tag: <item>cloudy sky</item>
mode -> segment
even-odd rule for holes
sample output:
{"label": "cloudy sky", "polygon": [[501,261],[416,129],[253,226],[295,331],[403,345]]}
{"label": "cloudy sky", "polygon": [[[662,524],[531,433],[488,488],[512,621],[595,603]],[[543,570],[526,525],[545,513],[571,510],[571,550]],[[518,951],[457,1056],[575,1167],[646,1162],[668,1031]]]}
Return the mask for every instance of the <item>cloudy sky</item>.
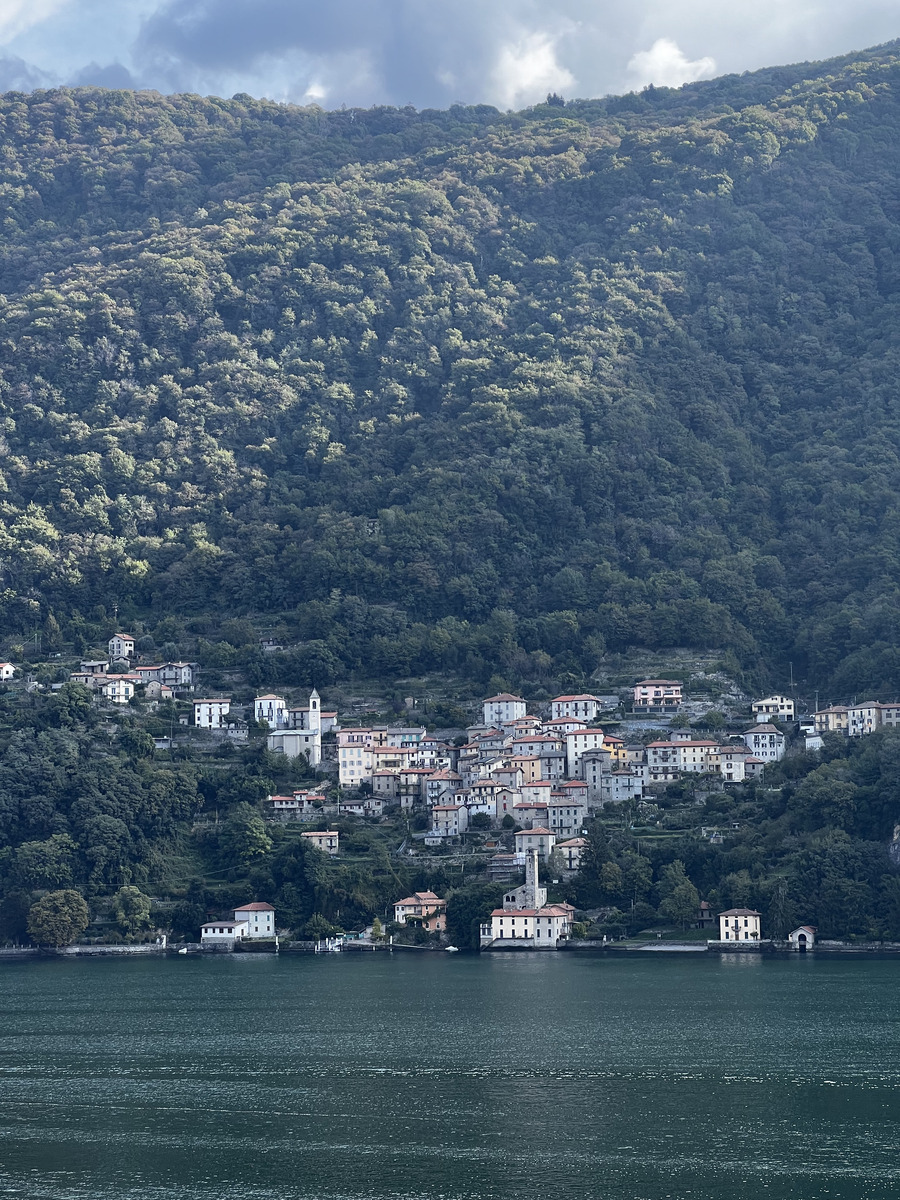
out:
{"label": "cloudy sky", "polygon": [[612,0],[105,0],[0,0],[0,91],[83,83],[229,96],[237,92],[326,106],[412,103],[418,107],[485,102],[504,108],[524,107],[554,89],[568,97],[614,94],[654,83],[670,85],[774,64],[820,59],[900,37],[899,0]]}

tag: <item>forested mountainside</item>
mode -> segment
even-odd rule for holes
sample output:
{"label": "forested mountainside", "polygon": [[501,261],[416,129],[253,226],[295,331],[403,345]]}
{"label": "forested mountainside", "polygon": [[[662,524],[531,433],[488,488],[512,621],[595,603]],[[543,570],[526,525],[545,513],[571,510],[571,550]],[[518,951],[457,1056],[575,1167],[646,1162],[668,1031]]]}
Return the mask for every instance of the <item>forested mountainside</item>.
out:
{"label": "forested mountainside", "polygon": [[675,646],[712,648],[760,679],[785,667],[835,695],[896,689],[900,491],[900,45],[843,58],[600,101],[553,103],[506,115],[488,107],[325,112],[264,102],[80,89],[5,95],[0,102],[0,286],[2,623],[24,634],[51,616],[71,641],[98,606],[132,620],[266,618],[309,647],[305,681],[321,685],[359,669],[388,678],[442,668],[523,686],[542,672],[588,674],[607,651]]}

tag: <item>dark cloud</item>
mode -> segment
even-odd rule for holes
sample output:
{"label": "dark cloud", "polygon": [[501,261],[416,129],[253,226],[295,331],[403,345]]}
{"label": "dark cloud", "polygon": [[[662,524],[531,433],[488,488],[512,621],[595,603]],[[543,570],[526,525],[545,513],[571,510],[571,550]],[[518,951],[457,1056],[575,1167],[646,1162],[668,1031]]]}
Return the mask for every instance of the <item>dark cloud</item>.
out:
{"label": "dark cloud", "polygon": [[0,34],[10,30],[0,68],[0,87],[26,88],[69,82],[229,95],[238,92],[298,101],[316,99],[326,105],[412,104],[442,107],[457,101],[521,108],[553,89],[569,96],[598,96],[655,83],[677,83],[694,78],[837,55],[889,40],[900,33],[900,10],[896,0],[732,0],[487,0],[173,0],[4,0],[0,0]]}
{"label": "dark cloud", "polygon": [[0,91],[15,91],[28,92],[38,88],[53,86],[52,78],[36,67],[20,58],[15,56],[0,57]]}
{"label": "dark cloud", "polygon": [[533,0],[506,0],[500,3],[469,0],[347,0],[331,5],[297,0],[169,0],[144,24],[134,50],[143,74],[164,74],[174,86],[190,85],[199,74],[208,78],[250,74],[270,83],[270,95],[287,88],[296,96],[311,87],[323,89],[330,99],[359,103],[407,103],[443,105],[460,99],[481,100],[491,94],[499,49],[539,30],[548,38],[567,23]]}
{"label": "dark cloud", "polygon": [[96,86],[113,89],[135,89],[138,84],[129,70],[120,63],[114,63],[102,66],[93,61],[76,72],[67,82],[69,86]]}

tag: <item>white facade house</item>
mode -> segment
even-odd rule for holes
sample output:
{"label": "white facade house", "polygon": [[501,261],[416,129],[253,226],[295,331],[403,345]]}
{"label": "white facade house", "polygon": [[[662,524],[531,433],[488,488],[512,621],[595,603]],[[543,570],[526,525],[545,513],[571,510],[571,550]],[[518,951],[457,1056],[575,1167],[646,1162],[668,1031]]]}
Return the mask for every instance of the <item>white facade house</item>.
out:
{"label": "white facade house", "polygon": [[524,699],[507,693],[500,693],[483,701],[483,716],[484,724],[489,727],[501,727],[526,716],[526,703]]}
{"label": "white facade house", "polygon": [[745,761],[750,755],[750,751],[746,745],[720,745],[711,750],[707,756],[708,770],[713,773],[720,775],[724,782],[742,782],[745,778]]}
{"label": "white facade house", "polygon": [[267,694],[254,699],[254,718],[255,722],[266,721],[271,729],[278,729],[286,724],[287,704],[285,698],[272,694]]}
{"label": "white facade house", "polygon": [[0,663],[0,681],[6,681],[13,678],[16,669],[14,665],[8,662]]}
{"label": "white facade house", "polygon": [[230,700],[225,698],[207,698],[193,701],[194,725],[199,728],[212,729],[220,729],[226,725],[225,718],[230,710]]}
{"label": "white facade house", "polygon": [[339,831],[309,831],[301,833],[301,837],[307,840],[325,853],[333,856],[339,854]]}
{"label": "white facade house", "polygon": [[242,936],[246,939],[274,938],[275,934],[275,909],[270,905],[263,902],[254,902],[235,909],[234,914],[235,922],[242,922],[246,924],[248,930]]}
{"label": "white facade house", "polygon": [[796,714],[796,707],[793,699],[779,695],[775,695],[752,702],[751,710],[758,721],[763,722],[776,719],[788,722],[794,722]]}
{"label": "white facade house", "polygon": [[229,949],[233,950],[236,943],[241,941],[247,934],[248,926],[246,922],[221,920],[206,923],[201,926],[201,947],[209,949]]}
{"label": "white facade house", "polygon": [[876,700],[848,706],[848,733],[851,737],[868,735],[881,727],[882,723],[882,705]]}
{"label": "white facade house", "polygon": [[753,756],[767,762],[780,761],[785,751],[785,736],[774,726],[767,723],[760,723],[741,734],[742,738]]}
{"label": "white facade house", "polygon": [[760,924],[761,914],[757,911],[744,908],[733,908],[719,914],[719,932],[721,941],[744,941],[759,942],[760,936]]}
{"label": "white facade house", "polygon": [[591,751],[602,750],[604,746],[604,734],[601,728],[569,731],[565,736],[566,756],[566,770],[570,777],[583,779],[582,761],[584,754]]}
{"label": "white facade house", "polygon": [[139,677],[128,675],[107,675],[103,677],[98,689],[104,697],[112,703],[121,704],[127,704],[135,694],[135,684],[141,682]]}
{"label": "white facade house", "polygon": [[571,930],[573,913],[571,905],[547,905],[538,909],[495,909],[491,914],[490,926],[482,928],[482,941],[510,940],[531,942],[534,948],[554,949],[559,941],[567,938]]}
{"label": "white facade house", "polygon": [[135,648],[135,640],[133,636],[122,633],[117,633],[108,641],[108,651],[110,658],[129,659],[134,656]]}
{"label": "white facade house", "polygon": [[595,720],[601,707],[601,701],[594,695],[566,695],[557,697],[551,701],[551,718],[555,720],[571,718],[579,718],[588,723]]}
{"label": "white facade house", "polygon": [[544,861],[548,860],[555,844],[556,839],[552,831],[545,827],[537,827],[523,830],[515,834],[515,847],[517,858],[524,863],[528,850],[537,850],[539,858]]}

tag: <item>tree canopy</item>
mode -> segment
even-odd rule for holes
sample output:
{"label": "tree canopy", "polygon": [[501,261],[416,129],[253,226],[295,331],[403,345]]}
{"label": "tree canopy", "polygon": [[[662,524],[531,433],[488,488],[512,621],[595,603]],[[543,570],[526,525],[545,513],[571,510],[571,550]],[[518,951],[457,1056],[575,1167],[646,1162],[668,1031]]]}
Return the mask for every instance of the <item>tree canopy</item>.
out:
{"label": "tree canopy", "polygon": [[382,108],[331,113],[264,102],[77,88],[0,98],[0,185],[6,210],[0,254],[1,615],[7,627],[77,641],[81,616],[114,597],[123,612],[211,619],[280,613],[299,642],[291,666],[320,686],[362,667],[385,678],[449,667],[486,680],[498,667],[517,679],[592,668],[608,648],[719,647],[749,671],[783,667],[840,691],[887,688],[897,679],[898,441],[895,322],[900,239],[892,195],[900,160],[900,64],[894,44],[859,56],[598,101],[549,102],[518,114],[456,106],[445,112]]}

